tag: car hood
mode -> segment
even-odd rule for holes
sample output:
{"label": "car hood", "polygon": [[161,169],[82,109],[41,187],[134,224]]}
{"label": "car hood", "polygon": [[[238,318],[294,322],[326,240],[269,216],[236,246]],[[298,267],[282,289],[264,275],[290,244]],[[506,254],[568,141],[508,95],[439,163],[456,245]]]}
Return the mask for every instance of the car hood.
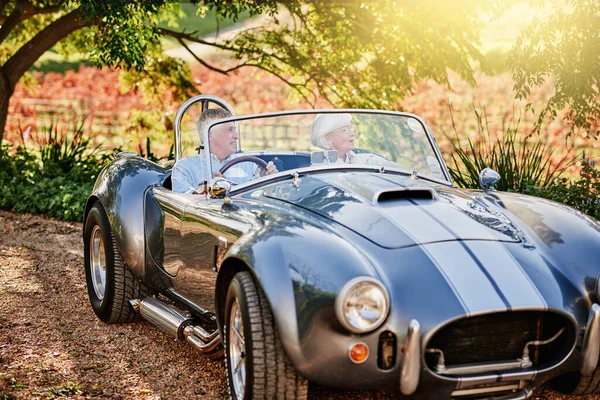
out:
{"label": "car hood", "polygon": [[511,242],[524,242],[524,234],[498,207],[481,197],[466,191],[419,179],[414,180],[400,175],[358,172],[342,172],[303,176],[298,184],[288,181],[268,187],[264,195],[311,211],[340,224],[384,248],[399,248],[421,244],[459,240],[481,240]]}

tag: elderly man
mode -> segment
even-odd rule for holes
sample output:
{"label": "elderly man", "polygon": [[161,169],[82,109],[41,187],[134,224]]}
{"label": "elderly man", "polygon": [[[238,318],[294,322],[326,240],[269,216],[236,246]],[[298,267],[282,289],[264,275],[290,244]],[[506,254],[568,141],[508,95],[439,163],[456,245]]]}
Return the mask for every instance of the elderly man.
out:
{"label": "elderly man", "polygon": [[[212,171],[212,177],[222,176],[218,171],[224,163],[237,156],[235,153],[239,136],[234,122],[230,122],[214,126],[209,133]],[[204,163],[204,150],[200,150],[200,154],[180,160],[174,166],[172,172],[172,178],[173,192],[197,193],[204,181],[208,181],[209,177],[205,170]],[[241,162],[226,171],[224,177],[238,184],[246,182],[258,174],[257,167],[254,163],[246,162]],[[214,120],[232,117],[226,109],[216,108],[204,111],[199,118],[197,129],[200,141],[207,125]],[[262,176],[278,172],[273,162],[269,162],[264,170],[260,169],[260,175]]]}

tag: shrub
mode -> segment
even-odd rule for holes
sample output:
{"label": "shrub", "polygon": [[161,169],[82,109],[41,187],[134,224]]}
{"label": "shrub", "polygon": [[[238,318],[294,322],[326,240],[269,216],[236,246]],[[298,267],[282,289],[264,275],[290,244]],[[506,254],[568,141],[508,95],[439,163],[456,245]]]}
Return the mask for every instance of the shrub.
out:
{"label": "shrub", "polygon": [[[55,121],[41,129],[39,135],[33,137],[33,147],[25,144],[29,141],[21,131],[23,145],[15,147],[6,142],[0,144],[0,209],[7,209],[22,213],[33,213],[44,214],[52,218],[74,221],[81,221],[83,217],[84,204],[92,190],[96,178],[102,169],[120,149],[104,152],[90,146],[90,139],[84,134],[83,121],[75,121],[64,134]],[[152,152],[149,137],[144,150],[140,145],[140,154],[154,161],[173,158],[173,146],[166,157],[161,157]]]}
{"label": "shrub", "polygon": [[554,164],[551,160],[555,150],[535,136],[527,134],[519,137],[519,125],[521,121],[521,114],[516,119],[513,115],[506,124],[503,135],[492,139],[484,107],[483,114],[474,109],[476,115],[478,139],[475,143],[468,137],[465,148],[461,143],[453,121],[455,140],[448,138],[452,142],[453,151],[451,158],[454,165],[449,168],[452,179],[459,186],[467,188],[479,188],[478,180],[480,171],[488,167],[498,172],[501,178],[496,186],[497,190],[521,192],[525,187],[545,187],[560,178],[567,168],[574,164],[575,158],[563,157]]}
{"label": "shrub", "polygon": [[538,187],[530,185],[525,186],[522,191],[523,193],[546,198],[573,207],[586,214],[596,219],[600,220],[600,171],[594,167],[593,163],[584,159],[578,179],[570,180],[566,178],[557,179],[553,184],[542,187]]}
{"label": "shrub", "polygon": [[33,146],[28,146],[27,135],[20,131],[23,143],[15,148],[7,143],[0,146],[0,208],[24,212],[45,214],[49,217],[76,221],[82,219],[83,206],[93,186],[94,180],[111,155],[99,153],[98,148],[90,149],[90,139],[85,137],[83,130],[83,122],[74,122],[66,134],[61,133],[57,123],[53,122],[48,126],[42,127],[39,134],[33,138]]}

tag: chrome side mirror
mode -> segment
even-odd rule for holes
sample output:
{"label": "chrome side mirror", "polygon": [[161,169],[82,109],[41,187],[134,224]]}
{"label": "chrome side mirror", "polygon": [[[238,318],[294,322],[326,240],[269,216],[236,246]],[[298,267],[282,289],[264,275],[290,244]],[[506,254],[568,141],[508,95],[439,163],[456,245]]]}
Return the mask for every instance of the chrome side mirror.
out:
{"label": "chrome side mirror", "polygon": [[495,190],[494,186],[500,179],[500,175],[494,170],[490,168],[484,168],[479,175],[479,185],[485,190]]}
{"label": "chrome side mirror", "polygon": [[228,204],[231,202],[229,195],[231,188],[231,183],[227,179],[220,177],[216,177],[218,178],[213,179],[211,183],[208,188],[208,193],[210,198],[223,198],[225,203]]}

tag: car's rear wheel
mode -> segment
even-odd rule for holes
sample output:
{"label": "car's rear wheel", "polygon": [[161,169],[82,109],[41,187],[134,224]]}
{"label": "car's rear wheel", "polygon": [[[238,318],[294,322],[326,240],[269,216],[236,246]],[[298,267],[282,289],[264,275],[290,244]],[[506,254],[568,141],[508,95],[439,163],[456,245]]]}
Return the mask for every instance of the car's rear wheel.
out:
{"label": "car's rear wheel", "polygon": [[244,271],[235,275],[229,287],[226,300],[224,326],[225,348],[229,388],[232,400],[253,399],[306,399],[308,392],[308,382],[297,373],[289,361],[283,349],[270,307],[263,292],[257,285],[249,272]]}
{"label": "car's rear wheel", "polygon": [[92,207],[86,218],[84,229],[84,263],[88,293],[92,308],[99,319],[107,323],[132,322],[137,316],[129,303],[130,299],[147,297],[151,292],[146,286],[137,280],[125,266],[116,242],[105,211],[100,202],[96,202]]}

